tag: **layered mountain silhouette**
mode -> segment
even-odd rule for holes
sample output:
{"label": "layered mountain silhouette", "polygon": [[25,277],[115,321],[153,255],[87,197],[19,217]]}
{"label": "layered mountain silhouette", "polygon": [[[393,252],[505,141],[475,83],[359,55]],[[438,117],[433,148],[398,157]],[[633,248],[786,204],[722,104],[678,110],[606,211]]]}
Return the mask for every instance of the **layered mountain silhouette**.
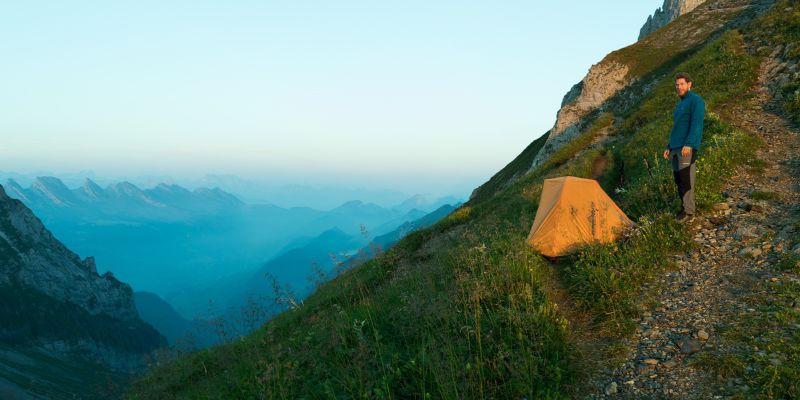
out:
{"label": "layered mountain silhouette", "polygon": [[415,220],[449,199],[429,199],[423,196],[416,196],[396,206],[387,207],[356,200],[347,202],[329,210],[318,210],[306,207],[285,208],[267,204],[245,204],[234,195],[217,188],[200,188],[192,190],[176,185],[160,184],[146,190],[128,182],[119,182],[102,187],[91,179],[85,179],[81,186],[70,188],[56,177],[37,177],[28,188],[11,179],[6,181],[9,195],[24,202],[71,248],[81,254],[94,255],[101,265],[132,284],[138,290],[157,293],[171,304],[187,319],[192,319],[207,312],[209,298],[196,300],[219,282],[230,283],[258,269],[260,265],[290,249],[306,244],[326,230],[339,229],[350,236],[361,237],[362,226],[374,236],[389,232],[406,222]]}
{"label": "layered mountain silhouette", "polygon": [[195,215],[233,210],[244,205],[237,197],[218,188],[200,188],[190,191],[177,185],[160,184],[152,189],[142,189],[129,182],[121,182],[102,187],[90,179],[85,179],[83,185],[70,190],[59,178],[44,176],[36,178],[28,188],[24,188],[13,179],[8,179],[5,183],[9,196],[19,199],[32,208],[45,212],[49,215],[57,215],[68,212],[80,212],[87,216],[93,215],[96,219],[108,215],[173,221],[189,218]]}

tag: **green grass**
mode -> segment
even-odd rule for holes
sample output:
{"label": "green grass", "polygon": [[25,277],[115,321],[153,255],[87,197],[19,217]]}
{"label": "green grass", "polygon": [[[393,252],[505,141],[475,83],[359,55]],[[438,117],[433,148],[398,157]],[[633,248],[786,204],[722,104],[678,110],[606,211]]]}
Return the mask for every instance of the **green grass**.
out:
{"label": "green grass", "polygon": [[721,365],[735,366],[735,370],[727,371],[730,375],[742,380],[747,386],[747,390],[738,390],[734,398],[761,399],[792,399],[800,397],[800,310],[793,305],[800,301],[800,283],[784,278],[774,282],[769,280],[760,283],[753,288],[748,298],[750,305],[757,311],[737,319],[736,323],[724,331],[724,346],[703,356],[706,362],[697,364],[716,371]]}
{"label": "green grass", "polygon": [[[167,377],[168,387],[155,375],[145,379],[136,390],[145,398],[150,388],[159,387],[158,397],[169,398],[173,390],[185,398],[200,398],[211,393],[214,398],[253,397],[265,392],[279,398],[327,397],[405,398],[409,397],[462,398],[521,396],[533,398],[560,398],[561,388],[570,375],[568,365],[569,345],[565,339],[566,323],[544,297],[538,280],[546,264],[529,248],[514,245],[521,239],[493,232],[485,233],[498,239],[483,248],[475,237],[441,244],[451,249],[422,264],[398,267],[384,264],[385,258],[369,262],[340,276],[307,300],[301,308],[284,313],[262,330],[240,342],[199,353],[177,361],[170,366],[181,375]],[[392,248],[387,258],[401,257]]]}
{"label": "green grass", "polygon": [[795,273],[800,273],[800,255],[788,253],[784,253],[781,257],[777,265],[777,269],[780,271],[791,271]]}
{"label": "green grass", "polygon": [[[558,151],[553,160],[522,176],[543,142],[538,140],[479,191],[477,197],[434,226],[411,234],[381,256],[344,273],[318,289],[299,307],[283,313],[253,334],[239,341],[170,360],[146,375],[129,391],[128,398],[519,398],[569,398],[577,396],[581,361],[573,330],[546,290],[550,279],[561,279],[578,312],[585,312],[618,337],[628,332],[644,287],[671,266],[671,255],[691,248],[685,228],[666,215],[677,199],[669,167],[660,156],[666,142],[676,98],[671,77],[678,71],[692,72],[709,111],[698,166],[697,201],[704,208],[719,200],[722,186],[734,167],[751,159],[760,141],[734,129],[713,113],[716,108],[741,100],[754,81],[758,60],[743,50],[741,35],[733,30],[677,61],[673,53],[640,68],[661,68],[670,59],[663,75],[644,102],[608,109],[575,142]],[[524,243],[535,214],[544,178],[567,175],[587,177],[600,156],[608,160],[607,172],[599,180],[609,194],[621,189],[615,200],[640,226],[614,244],[588,246],[553,267]],[[614,140],[586,149],[598,132],[619,118]],[[608,354],[620,349],[612,341]]]}
{"label": "green grass", "polygon": [[765,200],[769,201],[778,199],[779,197],[777,193],[775,192],[769,191],[755,190],[750,193],[750,197],[755,200]]}
{"label": "green grass", "polygon": [[586,149],[599,136],[602,131],[611,129],[614,118],[611,113],[604,113],[595,120],[589,128],[562,146],[551,155],[543,164],[539,169],[546,170],[551,169],[563,165],[573,158],[580,152]]}
{"label": "green grass", "polygon": [[[761,56],[771,56],[774,50],[779,46],[784,50],[776,55],[779,59],[789,64],[800,65],[800,22],[800,0],[781,0],[765,15],[745,29],[745,34],[751,38],[750,40],[760,45],[758,49]],[[777,99],[787,118],[796,124],[800,126],[800,78],[787,71],[789,75],[787,80],[780,85]]]}
{"label": "green grass", "polygon": [[629,334],[632,328],[630,320],[638,314],[637,304],[644,283],[651,282],[664,269],[672,265],[670,254],[688,250],[693,244],[683,228],[671,215],[658,215],[654,221],[646,217],[639,218],[639,228],[614,243],[588,246],[572,259],[564,260],[560,269],[565,281],[569,283],[577,305],[592,312],[600,322],[604,323],[608,331],[621,335]]}
{"label": "green grass", "polygon": [[[714,35],[716,26],[703,18],[708,15],[695,12],[686,15],[674,21],[661,29],[659,33],[652,34],[631,46],[610,53],[606,58],[610,61],[615,61],[629,66],[628,78],[652,77],[668,72],[672,72],[676,65],[682,62],[695,51],[697,47]],[[720,9],[713,17],[716,21],[728,23],[734,20],[736,16],[740,15],[740,11],[733,9]],[[727,24],[723,24],[722,31],[727,29]]]}
{"label": "green grass", "polygon": [[746,162],[748,173],[760,175],[764,173],[766,165],[766,163],[763,159],[755,158]]}

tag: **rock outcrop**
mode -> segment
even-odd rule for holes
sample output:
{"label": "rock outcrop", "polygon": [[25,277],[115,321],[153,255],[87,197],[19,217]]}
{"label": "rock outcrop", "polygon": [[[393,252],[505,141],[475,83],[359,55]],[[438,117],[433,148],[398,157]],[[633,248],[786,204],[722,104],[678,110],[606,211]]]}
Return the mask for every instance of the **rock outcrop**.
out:
{"label": "rock outcrop", "polygon": [[15,283],[25,285],[57,300],[72,303],[92,315],[104,314],[124,321],[138,318],[133,299],[133,292],[128,285],[119,281],[109,272],[101,276],[97,274],[93,256],[82,260],[55,238],[36,216],[21,202],[7,196],[4,190],[0,185],[0,238],[11,252],[8,258],[3,257],[3,263],[0,267],[0,284]]}
{"label": "rock outcrop", "polygon": [[555,126],[550,130],[546,145],[537,155],[533,162],[532,167],[539,165],[564,143],[574,138],[583,128],[582,120],[590,112],[600,107],[608,99],[627,86],[626,78],[629,71],[629,66],[612,60],[608,61],[604,59],[602,62],[593,65],[582,81],[574,86],[564,97],[561,108],[558,112]]}
{"label": "rock outcrop", "polygon": [[[531,169],[539,166],[563,145],[588,128],[594,121],[593,116],[605,111],[619,111],[634,103],[648,92],[654,81],[662,77],[652,75],[654,66],[668,61],[669,57],[675,57],[701,43],[726,24],[734,24],[740,12],[754,5],[749,0],[665,0],[664,6],[656,12],[660,28],[692,10],[696,12],[670,24],[657,34],[645,37],[632,45],[611,53],[598,63],[592,66],[582,81],[572,87],[564,97],[554,127],[549,131],[547,141],[530,165]],[[646,24],[654,26],[655,17],[651,16]],[[617,105],[608,104],[617,97]]]}
{"label": "rock outcrop", "polygon": [[0,304],[0,341],[46,349],[61,354],[77,352],[109,366],[121,369],[130,369],[141,363],[141,355],[166,344],[162,336],[139,318],[130,286],[118,280],[109,272],[98,275],[93,257],[82,259],[56,239],[37,217],[20,201],[9,197],[0,185]]}
{"label": "rock outcrop", "polygon": [[[667,0],[646,25],[655,26],[654,18],[661,21],[657,32],[646,36],[629,46],[610,53],[602,60],[590,68],[586,76],[569,90],[564,97],[553,128],[533,142],[504,168],[475,190],[470,197],[471,204],[487,199],[512,184],[520,177],[542,165],[567,144],[582,134],[592,132],[599,133],[589,142],[594,146],[618,133],[616,123],[618,117],[627,113],[644,99],[657,83],[664,79],[665,65],[676,65],[694,50],[721,32],[739,26],[768,8],[773,0]],[[596,125],[607,121],[597,119],[603,115],[610,115],[614,118],[610,126]]]}
{"label": "rock outcrop", "polygon": [[682,15],[691,11],[707,0],[664,0],[664,4],[655,11],[653,15],[649,16],[647,20],[640,30],[638,39],[640,40]]}

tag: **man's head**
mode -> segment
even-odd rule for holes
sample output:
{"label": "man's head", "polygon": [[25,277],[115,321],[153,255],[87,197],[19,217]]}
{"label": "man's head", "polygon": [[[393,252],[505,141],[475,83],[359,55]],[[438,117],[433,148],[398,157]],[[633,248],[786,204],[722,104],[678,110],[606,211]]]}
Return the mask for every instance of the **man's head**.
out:
{"label": "man's head", "polygon": [[691,77],[686,73],[678,73],[675,78],[675,85],[678,95],[682,97],[691,89],[692,83]]}

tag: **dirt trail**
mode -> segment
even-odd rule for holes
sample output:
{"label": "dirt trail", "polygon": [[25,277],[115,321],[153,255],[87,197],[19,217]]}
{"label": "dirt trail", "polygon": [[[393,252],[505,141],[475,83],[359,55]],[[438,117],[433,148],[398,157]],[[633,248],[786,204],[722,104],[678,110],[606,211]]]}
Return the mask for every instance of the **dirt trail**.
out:
{"label": "dirt trail", "polygon": [[699,356],[712,349],[723,350],[726,345],[719,332],[744,317],[757,312],[745,299],[745,295],[767,295],[757,283],[772,279],[799,279],[795,274],[777,271],[776,265],[782,252],[800,251],[794,224],[800,214],[800,141],[797,129],[790,128],[782,118],[766,111],[770,95],[767,89],[769,61],[762,66],[759,85],[753,89],[753,98],[741,105],[730,106],[716,111],[727,121],[737,128],[762,137],[766,145],[758,151],[758,158],[763,161],[763,168],[739,167],[725,185],[726,202],[715,205],[714,210],[699,216],[688,224],[699,249],[675,257],[679,268],[666,274],[648,290],[648,297],[652,297],[633,337],[628,340],[625,360],[601,371],[593,381],[594,392],[588,398],[653,399],[702,399],[725,398],[736,391],[740,381],[719,379],[702,366]]}

